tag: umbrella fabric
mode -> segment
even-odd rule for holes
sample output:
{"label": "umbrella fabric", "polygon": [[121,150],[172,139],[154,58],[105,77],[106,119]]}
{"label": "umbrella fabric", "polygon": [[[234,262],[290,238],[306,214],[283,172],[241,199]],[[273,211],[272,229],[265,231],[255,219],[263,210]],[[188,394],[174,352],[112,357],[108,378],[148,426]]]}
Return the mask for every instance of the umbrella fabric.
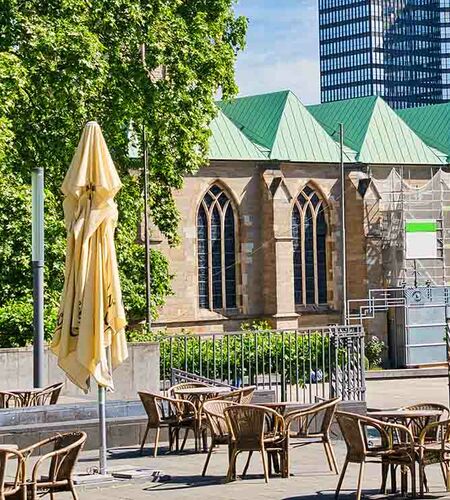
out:
{"label": "umbrella fabric", "polygon": [[59,312],[58,321],[51,348],[58,357],[58,364],[74,384],[87,391],[91,375],[99,385],[113,390],[112,370],[122,363],[127,357],[125,330],[126,321],[122,300],[114,242],[114,236],[118,215],[114,197],[121,187],[121,183],[99,126],[96,122],[89,122],[86,126],[62,186],[65,197],[63,206],[67,231],[67,246],[64,288]]}

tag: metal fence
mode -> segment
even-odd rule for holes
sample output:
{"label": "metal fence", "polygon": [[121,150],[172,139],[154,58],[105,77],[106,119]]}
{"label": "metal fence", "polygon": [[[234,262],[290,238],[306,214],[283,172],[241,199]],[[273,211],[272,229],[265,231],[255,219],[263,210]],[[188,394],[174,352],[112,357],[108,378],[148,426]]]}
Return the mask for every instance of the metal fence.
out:
{"label": "metal fence", "polygon": [[364,355],[364,331],[361,325],[352,326],[339,326],[317,327],[293,330],[269,330],[173,335],[160,337],[161,380],[163,389],[167,389],[172,383],[172,374],[176,373],[178,378],[186,373],[186,378],[204,379],[235,387],[255,385],[258,390],[274,391],[276,400],[312,403],[317,397],[326,398],[333,396],[341,396],[343,400],[365,400]]}

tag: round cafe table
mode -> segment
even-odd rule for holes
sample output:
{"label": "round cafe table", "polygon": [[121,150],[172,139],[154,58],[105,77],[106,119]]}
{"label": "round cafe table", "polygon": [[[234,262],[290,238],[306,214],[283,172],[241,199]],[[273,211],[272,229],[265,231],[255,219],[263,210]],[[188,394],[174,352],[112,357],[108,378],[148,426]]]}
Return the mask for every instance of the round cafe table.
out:
{"label": "round cafe table", "polygon": [[[421,429],[425,428],[430,423],[437,420],[441,415],[441,411],[437,410],[419,410],[397,409],[391,409],[387,410],[381,410],[371,411],[366,414],[372,418],[384,421],[403,425],[408,428],[414,423]],[[395,473],[395,467],[391,465],[391,488],[392,492],[397,491]],[[402,480],[402,490],[407,491],[407,478],[406,474],[401,474]],[[401,442],[406,440],[406,435],[405,437],[402,432],[398,433],[398,438]]]}

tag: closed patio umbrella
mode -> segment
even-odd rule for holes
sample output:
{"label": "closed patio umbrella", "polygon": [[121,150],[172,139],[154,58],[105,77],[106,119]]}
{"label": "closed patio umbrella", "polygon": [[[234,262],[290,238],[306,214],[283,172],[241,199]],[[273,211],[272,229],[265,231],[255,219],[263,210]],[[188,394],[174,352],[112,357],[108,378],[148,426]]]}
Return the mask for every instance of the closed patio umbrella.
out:
{"label": "closed patio umbrella", "polygon": [[106,444],[105,389],[114,390],[112,371],[127,358],[125,331],[126,320],[122,300],[114,242],[114,233],[119,212],[113,198],[122,186],[99,126],[96,122],[88,122],[86,126],[61,188],[65,198],[63,206],[67,233],[67,246],[64,288],[61,301],[57,326],[51,346],[52,351],[58,356],[58,364],[65,372],[71,381],[86,392],[89,388],[91,376],[97,384],[99,391],[99,410],[101,439],[100,470],[102,474],[106,472]]}

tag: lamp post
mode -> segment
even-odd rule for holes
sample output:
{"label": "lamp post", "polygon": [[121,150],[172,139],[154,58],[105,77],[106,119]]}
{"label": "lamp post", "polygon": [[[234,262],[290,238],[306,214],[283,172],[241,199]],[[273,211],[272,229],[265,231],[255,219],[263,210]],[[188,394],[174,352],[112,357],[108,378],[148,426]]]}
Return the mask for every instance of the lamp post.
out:
{"label": "lamp post", "polygon": [[146,276],[146,316],[148,329],[150,329],[152,317],[151,312],[151,258],[150,239],[149,216],[149,211],[148,194],[149,189],[148,176],[148,160],[147,139],[145,127],[143,125],[142,140],[143,170],[144,180],[144,220],[145,254]]}
{"label": "lamp post", "polygon": [[347,294],[346,261],[346,240],[345,207],[345,178],[344,155],[344,124],[340,122],[339,127],[340,162],[341,190],[341,213],[342,235],[342,286],[343,308],[343,324],[347,325]]}
{"label": "lamp post", "polygon": [[33,383],[34,387],[44,387],[44,173],[43,168],[35,167],[32,171],[32,259],[33,281],[33,327],[34,331],[33,354]]}

